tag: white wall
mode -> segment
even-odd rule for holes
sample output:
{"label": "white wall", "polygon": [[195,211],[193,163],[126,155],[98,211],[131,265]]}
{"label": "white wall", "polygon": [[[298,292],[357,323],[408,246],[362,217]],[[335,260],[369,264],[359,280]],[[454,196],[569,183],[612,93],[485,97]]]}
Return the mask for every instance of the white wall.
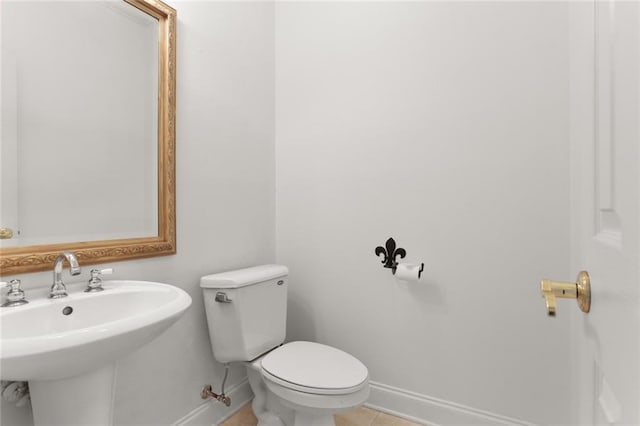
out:
{"label": "white wall", "polygon": [[[274,82],[273,3],[254,3],[170,2],[178,10],[177,201],[177,255],[140,261],[115,263],[115,277],[162,281],[184,288],[193,298],[193,305],[169,331],[150,344],[121,361],[118,368],[114,425],[164,425],[172,423],[203,403],[199,395],[202,385],[209,383],[220,387],[223,368],[213,361],[199,283],[200,275],[273,261],[275,257],[274,216]],[[14,425],[31,421],[25,411],[2,402],[2,425]],[[50,285],[51,273],[20,275],[28,289]],[[227,389],[245,378],[243,369],[233,368]],[[83,269],[83,280],[88,278],[88,266]],[[220,403],[215,409],[225,411]],[[73,282],[65,271],[65,279]]]}
{"label": "white wall", "polygon": [[[343,348],[364,361],[378,389],[393,389],[418,401],[437,401],[469,412],[476,410],[538,424],[569,423],[569,316],[560,311],[558,319],[547,319],[538,284],[542,277],[569,277],[568,21],[566,5],[543,2],[354,2],[300,3],[276,3],[276,138],[277,260],[291,267],[289,339],[313,339]],[[407,251],[408,262],[426,262],[425,280],[420,284],[398,284],[373,253],[390,235]]]}

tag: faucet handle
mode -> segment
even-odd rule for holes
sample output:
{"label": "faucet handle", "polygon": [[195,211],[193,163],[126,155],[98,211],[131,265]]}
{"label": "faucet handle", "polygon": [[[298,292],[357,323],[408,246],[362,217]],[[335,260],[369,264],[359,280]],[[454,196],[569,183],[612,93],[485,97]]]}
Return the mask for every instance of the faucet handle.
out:
{"label": "faucet handle", "polygon": [[9,291],[7,293],[7,298],[6,302],[1,307],[11,307],[23,305],[29,302],[25,298],[25,294],[21,287],[21,281],[17,279],[14,279],[8,282],[0,282],[0,288],[9,287]]}
{"label": "faucet handle", "polygon": [[102,286],[102,275],[109,275],[113,273],[113,268],[105,268],[103,269],[93,269],[89,272],[91,276],[88,282],[88,286],[85,290],[85,292],[99,292],[104,290]]}
{"label": "faucet handle", "polygon": [[103,269],[93,269],[91,270],[92,276],[95,274],[99,275],[97,276],[105,275],[109,275],[113,273],[115,269],[111,268],[105,268]]}

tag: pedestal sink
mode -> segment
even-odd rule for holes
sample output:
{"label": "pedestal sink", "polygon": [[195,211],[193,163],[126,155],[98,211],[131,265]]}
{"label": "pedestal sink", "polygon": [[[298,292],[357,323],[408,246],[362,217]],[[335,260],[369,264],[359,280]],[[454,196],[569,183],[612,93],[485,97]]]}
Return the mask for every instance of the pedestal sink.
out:
{"label": "pedestal sink", "polygon": [[111,425],[115,367],[118,359],[153,340],[175,322],[191,304],[191,298],[185,291],[173,286],[152,281],[103,281],[104,291],[96,293],[70,292],[68,297],[57,299],[38,299],[20,307],[0,308],[0,379],[29,381],[35,425]]}

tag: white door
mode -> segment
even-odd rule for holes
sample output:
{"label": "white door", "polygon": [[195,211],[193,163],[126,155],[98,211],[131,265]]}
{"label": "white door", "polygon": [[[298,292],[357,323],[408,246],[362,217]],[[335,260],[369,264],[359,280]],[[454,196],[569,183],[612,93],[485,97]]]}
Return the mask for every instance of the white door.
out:
{"label": "white door", "polygon": [[592,299],[590,312],[586,315],[567,302],[557,304],[559,309],[572,310],[574,323],[572,341],[574,369],[576,425],[599,424],[640,425],[640,248],[640,107],[640,1],[597,1],[593,3],[570,3],[571,29],[571,76],[570,87],[572,159],[571,169],[572,187],[573,251],[572,274],[587,269],[591,278]]}

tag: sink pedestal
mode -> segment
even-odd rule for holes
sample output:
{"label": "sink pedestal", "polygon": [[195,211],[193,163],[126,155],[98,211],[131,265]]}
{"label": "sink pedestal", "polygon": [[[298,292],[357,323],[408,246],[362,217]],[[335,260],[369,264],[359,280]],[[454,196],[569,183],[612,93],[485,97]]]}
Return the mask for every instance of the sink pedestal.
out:
{"label": "sink pedestal", "polygon": [[115,362],[89,372],[69,378],[45,381],[30,381],[29,386],[35,426],[45,425],[74,426],[108,426],[112,424],[115,377]]}

